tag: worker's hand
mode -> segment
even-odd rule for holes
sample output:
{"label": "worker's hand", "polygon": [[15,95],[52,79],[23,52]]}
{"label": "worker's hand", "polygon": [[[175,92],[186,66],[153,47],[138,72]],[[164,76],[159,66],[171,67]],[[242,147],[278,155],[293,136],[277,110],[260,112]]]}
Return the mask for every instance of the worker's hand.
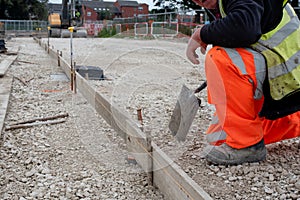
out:
{"label": "worker's hand", "polygon": [[187,58],[194,64],[198,64],[200,63],[198,59],[198,55],[197,55],[196,51],[200,46],[201,50],[200,48],[202,54],[205,54],[207,46],[207,44],[203,43],[200,36],[200,32],[201,28],[198,28],[193,34],[190,39],[187,46],[186,53]]}

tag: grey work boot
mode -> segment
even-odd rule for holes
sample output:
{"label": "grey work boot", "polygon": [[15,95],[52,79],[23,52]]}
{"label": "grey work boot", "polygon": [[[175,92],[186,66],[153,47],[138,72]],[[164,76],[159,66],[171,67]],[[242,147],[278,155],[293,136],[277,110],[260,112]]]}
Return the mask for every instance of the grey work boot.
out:
{"label": "grey work boot", "polygon": [[266,158],[267,151],[264,144],[264,140],[261,140],[260,142],[252,146],[240,149],[236,149],[229,146],[225,143],[219,146],[214,146],[210,145],[205,148],[203,152],[204,154],[204,158],[209,162],[214,164],[227,165],[236,165],[241,164],[247,162],[257,162],[265,160]]}

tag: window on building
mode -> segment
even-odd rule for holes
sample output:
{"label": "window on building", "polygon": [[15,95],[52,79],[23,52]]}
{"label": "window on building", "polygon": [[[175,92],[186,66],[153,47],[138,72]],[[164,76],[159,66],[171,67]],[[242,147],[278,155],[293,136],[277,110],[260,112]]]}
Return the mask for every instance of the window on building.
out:
{"label": "window on building", "polygon": [[140,6],[139,8],[138,6],[138,10],[143,10],[143,7]]}
{"label": "window on building", "polygon": [[91,12],[87,12],[87,16],[91,17],[89,16],[91,16]]}

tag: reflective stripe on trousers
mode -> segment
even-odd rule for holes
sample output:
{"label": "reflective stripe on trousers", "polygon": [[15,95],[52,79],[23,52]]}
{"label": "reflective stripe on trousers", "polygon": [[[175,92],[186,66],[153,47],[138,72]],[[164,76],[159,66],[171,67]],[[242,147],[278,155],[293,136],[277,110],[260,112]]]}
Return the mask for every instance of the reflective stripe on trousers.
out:
{"label": "reflective stripe on trousers", "polygon": [[257,115],[262,108],[263,100],[262,84],[265,78],[266,70],[265,62],[263,58],[259,53],[247,48],[231,48],[213,47],[207,54],[205,64],[205,68],[208,87],[208,102],[215,105],[216,110],[211,123],[207,131],[207,139],[210,144],[215,145],[219,145],[225,142],[230,146],[234,148],[244,148],[259,142],[263,137],[266,144],[300,136],[300,112],[272,121],[261,118]]}
{"label": "reflective stripe on trousers", "polygon": [[220,145],[226,141],[226,133],[222,128],[221,124],[219,122],[218,115],[217,117],[216,112],[213,117],[209,127],[207,131],[208,135],[207,133],[207,140],[211,145],[215,145],[216,146]]}
{"label": "reflective stripe on trousers", "polygon": [[214,145],[218,145],[226,141],[226,143],[235,148],[242,148],[256,143],[261,140],[263,136],[262,121],[258,116],[258,113],[262,106],[263,101],[262,84],[265,78],[266,68],[264,59],[262,55],[248,48],[231,48],[213,47],[208,53],[206,58],[205,65],[206,75],[208,86],[208,102],[215,105],[216,109],[216,115],[213,119],[216,121],[210,125],[207,131],[207,139],[210,144]]}

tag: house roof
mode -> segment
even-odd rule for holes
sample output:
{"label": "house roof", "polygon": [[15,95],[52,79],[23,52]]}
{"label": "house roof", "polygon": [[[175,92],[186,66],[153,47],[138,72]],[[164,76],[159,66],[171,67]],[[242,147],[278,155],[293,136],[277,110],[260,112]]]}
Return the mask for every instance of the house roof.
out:
{"label": "house roof", "polygon": [[120,14],[122,12],[116,7],[112,7],[111,12],[115,14]]}
{"label": "house roof", "polygon": [[83,5],[93,9],[96,8],[112,8],[113,6],[113,2],[96,1],[95,1],[83,1],[81,2],[82,4]]}
{"label": "house roof", "polygon": [[118,0],[118,4],[119,3],[121,7],[138,7],[139,5],[137,1],[130,1]]}

